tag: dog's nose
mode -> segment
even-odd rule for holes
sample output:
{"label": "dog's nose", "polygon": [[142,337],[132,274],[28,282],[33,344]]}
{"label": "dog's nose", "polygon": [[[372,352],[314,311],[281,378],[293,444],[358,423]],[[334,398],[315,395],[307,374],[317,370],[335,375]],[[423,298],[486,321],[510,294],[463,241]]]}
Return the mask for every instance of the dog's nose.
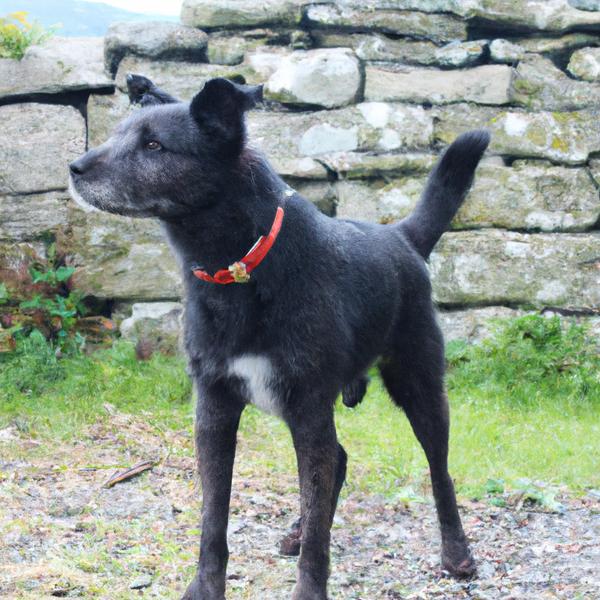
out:
{"label": "dog's nose", "polygon": [[83,174],[84,170],[84,166],[81,158],[70,163],[69,168],[71,174],[74,175],[79,175]]}

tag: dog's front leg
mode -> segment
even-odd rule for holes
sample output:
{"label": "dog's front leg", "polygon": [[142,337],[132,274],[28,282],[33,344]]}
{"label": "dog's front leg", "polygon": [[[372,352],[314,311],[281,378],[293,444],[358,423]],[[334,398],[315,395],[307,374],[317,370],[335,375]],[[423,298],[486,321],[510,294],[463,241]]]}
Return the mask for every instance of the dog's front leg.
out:
{"label": "dog's front leg", "polygon": [[225,600],[226,569],[228,560],[227,531],[232,475],[236,443],[236,436],[243,404],[231,395],[225,386],[213,386],[207,389],[198,384],[198,393],[196,427],[196,447],[203,498],[200,553],[197,573],[195,578],[186,591],[182,600]]}
{"label": "dog's front leg", "polygon": [[297,456],[300,484],[302,524],[301,550],[298,565],[298,579],[291,600],[327,600],[327,581],[329,573],[329,548],[333,498],[336,493],[336,469],[338,461],[338,449],[332,407],[326,409],[299,411],[288,423],[291,430]]}

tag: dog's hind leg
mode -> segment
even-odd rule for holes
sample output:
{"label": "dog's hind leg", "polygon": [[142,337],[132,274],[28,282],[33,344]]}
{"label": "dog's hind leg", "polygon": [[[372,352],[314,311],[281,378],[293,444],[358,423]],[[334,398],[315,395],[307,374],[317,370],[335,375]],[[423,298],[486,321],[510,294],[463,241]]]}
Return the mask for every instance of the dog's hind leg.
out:
{"label": "dog's hind leg", "polygon": [[286,419],[291,431],[297,457],[300,485],[302,525],[301,530],[301,546],[298,568],[297,582],[291,600],[327,600],[326,588],[329,571],[329,555],[330,533],[334,499],[342,485],[337,483],[341,457],[345,458],[345,452],[341,451],[337,442],[333,414],[333,397],[330,403],[323,399],[323,405],[316,397],[314,405],[305,404]]}
{"label": "dog's hind leg", "polygon": [[[289,531],[281,541],[279,547],[279,551],[282,555],[291,556],[296,556],[300,553],[302,530],[302,518],[298,518],[293,524]],[[335,477],[334,492],[332,502],[331,521],[332,523],[336,510],[340,492],[346,477],[347,458],[347,454],[341,444],[338,443],[337,450],[337,462],[335,472]]]}
{"label": "dog's hind leg", "polygon": [[196,577],[187,589],[182,600],[224,600],[225,594],[226,569],[228,560],[227,530],[233,466],[236,446],[236,436],[240,418],[244,405],[230,391],[226,386],[221,384],[204,390],[198,385],[197,415],[196,424],[196,444],[203,499],[200,553]]}
{"label": "dog's hind leg", "polygon": [[393,400],[404,409],[414,432],[424,450],[429,463],[432,485],[442,537],[442,567],[456,577],[470,577],[476,572],[475,563],[470,552],[458,511],[453,482],[447,468],[449,425],[449,415],[443,380],[444,362],[442,337],[432,315],[431,319],[419,333],[404,334],[402,343],[396,346],[396,353],[382,361],[380,369],[385,384]]}

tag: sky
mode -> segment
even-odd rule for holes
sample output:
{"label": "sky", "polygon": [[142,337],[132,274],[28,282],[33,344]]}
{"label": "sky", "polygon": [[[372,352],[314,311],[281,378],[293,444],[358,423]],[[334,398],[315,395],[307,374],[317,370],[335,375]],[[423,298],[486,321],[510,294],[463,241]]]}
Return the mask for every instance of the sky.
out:
{"label": "sky", "polygon": [[[102,0],[103,3],[125,10],[138,13],[176,16],[180,14],[181,5],[183,0]],[[86,2],[96,3],[98,0],[83,0]]]}
{"label": "sky", "polygon": [[178,22],[182,0],[104,0],[100,2],[92,0],[0,0],[0,17],[15,11],[27,11],[29,21],[36,22],[47,28],[53,28],[57,36],[104,36],[111,23],[117,22],[148,21],[154,20]]}

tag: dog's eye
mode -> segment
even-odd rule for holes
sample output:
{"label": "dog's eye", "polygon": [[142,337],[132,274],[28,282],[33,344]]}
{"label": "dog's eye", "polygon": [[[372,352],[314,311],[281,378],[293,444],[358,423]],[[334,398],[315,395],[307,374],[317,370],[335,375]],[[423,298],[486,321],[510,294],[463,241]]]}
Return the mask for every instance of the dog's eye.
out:
{"label": "dog's eye", "polygon": [[151,150],[160,150],[162,147],[160,143],[157,141],[153,140],[146,143],[146,149]]}

